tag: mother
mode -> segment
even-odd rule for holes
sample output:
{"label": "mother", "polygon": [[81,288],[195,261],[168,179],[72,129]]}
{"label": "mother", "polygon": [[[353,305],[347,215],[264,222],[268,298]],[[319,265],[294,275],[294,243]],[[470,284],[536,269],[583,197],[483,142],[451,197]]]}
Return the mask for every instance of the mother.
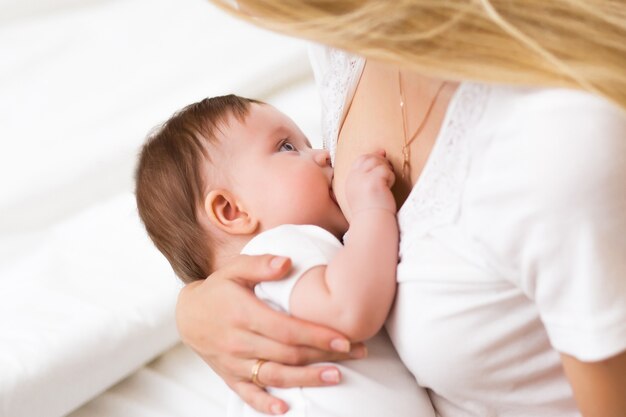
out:
{"label": "mother", "polygon": [[[239,0],[239,5],[256,23],[362,54],[366,59],[325,48],[312,54],[324,106],[324,139],[335,159],[335,194],[344,207],[343,178],[355,156],[383,146],[399,178],[395,190],[402,236],[396,305],[386,327],[400,355],[420,384],[428,388],[437,411],[443,416],[576,415],[623,416],[626,409],[626,91],[626,6],[616,1],[477,1],[453,2],[409,0],[392,2],[338,0],[289,2]],[[181,290],[176,317],[183,340],[203,357],[243,399],[262,412],[286,405],[250,382],[250,370],[258,358],[268,359],[257,378],[270,386],[321,385],[334,382],[332,367],[302,367],[305,363],[351,356],[328,351],[342,351],[341,334],[277,314],[261,305],[249,290],[257,281],[280,278],[289,265],[271,257],[238,257],[229,267]],[[227,303],[235,297],[242,302],[235,306]],[[357,346],[351,354],[358,357],[362,350]]]}

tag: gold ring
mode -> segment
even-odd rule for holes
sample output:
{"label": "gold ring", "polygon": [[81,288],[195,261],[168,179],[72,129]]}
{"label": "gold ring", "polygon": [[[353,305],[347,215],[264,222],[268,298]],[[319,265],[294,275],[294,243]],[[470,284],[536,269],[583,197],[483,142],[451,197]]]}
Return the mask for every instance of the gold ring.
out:
{"label": "gold ring", "polygon": [[264,388],[265,386],[259,381],[258,376],[261,366],[267,361],[263,359],[258,359],[254,365],[253,366],[251,372],[251,379],[252,383],[253,383],[259,387]]}

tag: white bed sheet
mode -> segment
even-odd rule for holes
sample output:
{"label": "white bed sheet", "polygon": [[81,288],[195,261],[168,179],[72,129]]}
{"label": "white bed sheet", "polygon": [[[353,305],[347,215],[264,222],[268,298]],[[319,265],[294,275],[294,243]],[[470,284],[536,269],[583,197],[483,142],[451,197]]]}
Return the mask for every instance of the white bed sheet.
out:
{"label": "white bed sheet", "polygon": [[124,416],[141,417],[173,417],[226,416],[227,404],[230,394],[228,388],[207,365],[202,362],[196,355],[183,345],[178,345],[173,348],[129,377],[66,417],[120,417]]}

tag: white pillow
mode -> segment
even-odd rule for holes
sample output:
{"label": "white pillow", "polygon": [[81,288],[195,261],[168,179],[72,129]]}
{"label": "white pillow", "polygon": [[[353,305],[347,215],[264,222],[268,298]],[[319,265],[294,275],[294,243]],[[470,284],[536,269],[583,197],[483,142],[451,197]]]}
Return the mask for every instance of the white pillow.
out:
{"label": "white pillow", "polygon": [[57,225],[43,234],[38,247],[0,270],[0,370],[0,415],[16,417],[25,416],[61,416],[93,397],[175,343],[177,339],[173,315],[175,300],[180,285],[163,256],[152,245],[139,221],[133,194],[125,193],[91,208],[72,219]]}

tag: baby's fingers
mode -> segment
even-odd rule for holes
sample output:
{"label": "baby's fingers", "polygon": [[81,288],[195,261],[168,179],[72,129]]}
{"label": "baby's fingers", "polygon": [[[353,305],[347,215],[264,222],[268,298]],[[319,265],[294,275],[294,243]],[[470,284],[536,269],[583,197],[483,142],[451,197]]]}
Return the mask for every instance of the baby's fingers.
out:
{"label": "baby's fingers", "polygon": [[358,158],[355,164],[355,168],[365,173],[369,172],[378,166],[382,165],[389,166],[388,160],[382,156],[378,155],[371,153],[373,154],[368,154],[362,155]]}
{"label": "baby's fingers", "polygon": [[390,166],[385,164],[386,165],[380,165],[376,167],[372,170],[372,174],[377,176],[381,178],[390,189],[395,181],[395,175],[393,170]]}

